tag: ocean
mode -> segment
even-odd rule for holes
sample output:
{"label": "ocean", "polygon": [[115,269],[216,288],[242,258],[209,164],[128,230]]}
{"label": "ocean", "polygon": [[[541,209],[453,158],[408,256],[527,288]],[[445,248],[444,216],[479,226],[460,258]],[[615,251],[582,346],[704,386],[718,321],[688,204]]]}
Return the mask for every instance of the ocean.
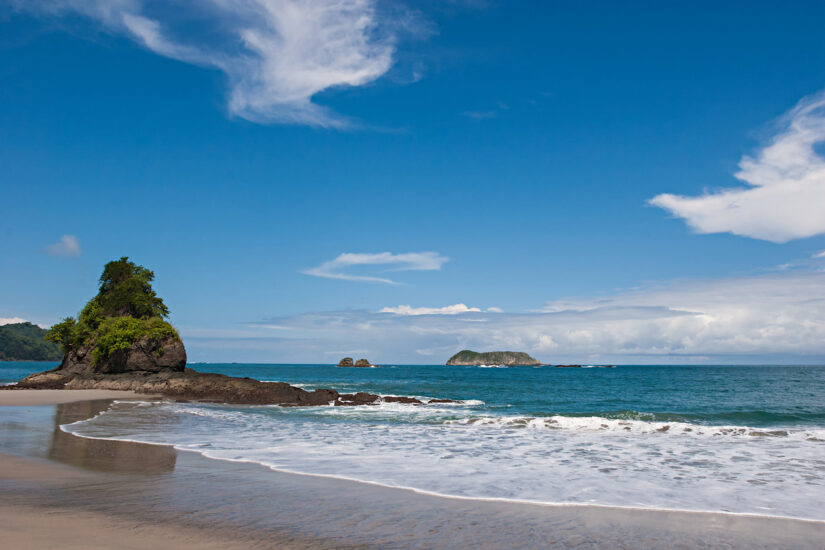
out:
{"label": "ocean", "polygon": [[[258,463],[280,471],[353,480],[458,498],[506,500],[555,504],[593,504],[637,508],[710,511],[825,520],[825,366],[620,366],[616,368],[486,367],[403,365],[374,368],[340,368],[324,365],[191,364],[196,370],[285,382],[308,389],[327,387],[343,392],[365,391],[376,394],[455,399],[463,403],[423,405],[385,403],[373,406],[293,408],[122,400],[92,419],[61,426],[63,430],[84,437],[166,444],[214,459]],[[46,367],[42,364],[0,363],[0,382],[11,382]]]}

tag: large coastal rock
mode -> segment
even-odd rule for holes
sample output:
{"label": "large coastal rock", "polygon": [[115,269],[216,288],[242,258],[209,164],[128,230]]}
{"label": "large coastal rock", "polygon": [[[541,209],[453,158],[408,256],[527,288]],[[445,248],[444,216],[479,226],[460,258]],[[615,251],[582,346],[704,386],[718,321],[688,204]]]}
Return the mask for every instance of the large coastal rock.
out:
{"label": "large coastal rock", "polygon": [[185,368],[187,358],[185,349],[181,339],[171,337],[161,340],[155,340],[143,338],[132,344],[130,348],[116,351],[95,363],[92,357],[93,346],[81,347],[66,354],[58,370],[74,375],[87,374],[114,374],[138,372],[143,373],[155,373],[169,371],[182,372]]}
{"label": "large coastal rock", "polygon": [[[100,277],[98,294],[88,301],[76,318],[68,317],[51,327],[45,334],[46,341],[58,343],[63,351],[63,359],[58,368],[30,375],[14,386],[0,386],[0,389],[88,389],[129,390],[139,393],[160,395],[180,400],[203,400],[239,404],[277,404],[287,406],[310,406],[340,404],[353,405],[374,404],[383,399],[378,395],[362,393],[341,396],[336,390],[318,389],[311,392],[280,382],[267,382],[212,373],[202,373],[186,368],[186,352],[179,334],[167,320],[170,311],[152,288],[153,272],[123,257],[106,264]],[[370,366],[364,358],[354,365],[351,358],[344,358],[341,366]]]}
{"label": "large coastal rock", "polygon": [[529,366],[535,366],[543,364],[526,353],[509,351],[476,352],[469,350],[463,350],[453,356],[447,361],[446,365],[472,366],[485,365]]}

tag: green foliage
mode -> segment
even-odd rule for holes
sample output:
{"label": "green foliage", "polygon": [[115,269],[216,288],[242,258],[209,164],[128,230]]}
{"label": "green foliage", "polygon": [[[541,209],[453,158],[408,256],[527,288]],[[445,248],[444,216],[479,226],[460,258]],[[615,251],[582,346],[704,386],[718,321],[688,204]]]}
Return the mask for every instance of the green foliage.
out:
{"label": "green foliage", "polygon": [[92,346],[92,356],[95,364],[119,350],[130,348],[133,343],[143,338],[161,340],[171,337],[180,339],[174,328],[163,319],[170,313],[161,298],[157,296],[150,283],[155,279],[153,272],[122,257],[106,264],[100,277],[98,294],[87,303],[76,320],[70,317],[53,326],[45,336],[48,341],[59,343],[65,353],[83,346]]}
{"label": "green foliage", "polygon": [[453,356],[450,360],[463,361],[472,361],[477,359],[481,354],[477,352],[470,350],[462,350]]}
{"label": "green foliage", "polygon": [[25,322],[4,325],[0,326],[0,360],[59,361],[62,356],[60,348],[56,343],[44,340],[45,330],[31,323]]}
{"label": "green foliage", "polygon": [[100,323],[95,336],[95,346],[92,352],[92,356],[95,363],[110,356],[117,351],[129,349],[135,342],[143,338],[154,340],[163,340],[170,337],[179,338],[178,334],[170,324],[159,317],[153,317],[146,319],[141,318],[125,317],[107,317]]}
{"label": "green foliage", "polygon": [[72,317],[67,317],[62,321],[52,326],[44,335],[45,340],[59,344],[65,354],[74,347],[76,339],[77,329],[77,325],[76,320]]}
{"label": "green foliage", "polygon": [[518,365],[538,365],[541,363],[525,352],[501,351],[484,352],[480,353],[469,350],[462,350],[456,354],[447,361],[447,365],[456,364]]}
{"label": "green foliage", "polygon": [[154,279],[154,272],[129,261],[127,257],[123,257],[118,260],[112,261],[106,264],[99,280],[99,294],[95,299],[100,307],[102,315],[109,316],[122,316],[126,315],[138,318],[161,317],[167,317],[169,312],[162,299],[158,297],[152,288],[151,283]]}

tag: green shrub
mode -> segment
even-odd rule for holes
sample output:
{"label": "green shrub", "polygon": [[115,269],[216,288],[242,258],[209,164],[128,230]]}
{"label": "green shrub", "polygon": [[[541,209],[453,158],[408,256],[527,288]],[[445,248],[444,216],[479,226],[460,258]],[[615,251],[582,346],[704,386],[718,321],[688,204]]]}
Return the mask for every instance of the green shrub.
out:
{"label": "green shrub", "polygon": [[93,361],[97,363],[118,351],[128,349],[136,342],[143,338],[160,341],[170,337],[179,338],[178,334],[170,324],[159,317],[154,317],[147,319],[139,319],[132,317],[106,317],[100,324],[94,338],[95,347],[92,352]]}

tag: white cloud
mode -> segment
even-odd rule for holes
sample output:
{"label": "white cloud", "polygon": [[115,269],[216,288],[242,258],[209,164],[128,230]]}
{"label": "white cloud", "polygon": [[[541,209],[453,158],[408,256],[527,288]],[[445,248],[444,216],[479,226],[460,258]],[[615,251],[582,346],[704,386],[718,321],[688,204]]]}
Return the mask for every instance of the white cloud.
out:
{"label": "white cloud", "polygon": [[123,34],[159,55],[202,66],[218,68],[228,77],[230,88],[229,109],[231,113],[255,122],[304,124],[326,127],[346,127],[349,123],[347,119],[312,101],[320,91],[343,86],[360,86],[376,80],[391,68],[395,47],[395,33],[401,22],[379,17],[375,0],[205,0],[199,3],[177,0],[159,4],[145,0],[14,0],[17,8],[59,16],[74,12],[96,20],[109,31]]}
{"label": "white cloud", "polygon": [[14,324],[27,322],[27,320],[17,317],[14,317],[10,318],[0,318],[0,326],[10,324]]}
{"label": "white cloud", "polygon": [[812,258],[818,259],[821,258],[825,258],[825,250],[822,251],[813,255]]}
{"label": "white cloud", "polygon": [[662,194],[650,200],[650,204],[663,208],[682,218],[698,233],[716,233],[725,232],[779,243],[825,233],[825,158],[816,151],[815,145],[825,141],[825,91],[804,99],[782,119],[783,129],[755,157],[745,156],[740,163],[740,171],[734,175],[750,187],[729,189],[696,197]]}
{"label": "white cloud", "polygon": [[359,275],[345,272],[346,270],[359,266],[372,266],[376,265],[395,266],[391,271],[408,271],[412,270],[421,271],[440,270],[442,265],[450,259],[435,252],[422,252],[395,254],[385,252],[383,253],[343,253],[333,260],[325,262],[319,266],[303,271],[304,274],[320,277],[352,281],[392,284],[399,284],[395,281],[388,278],[369,275]]}
{"label": "white cloud", "polygon": [[489,312],[498,313],[502,313],[503,311],[501,308],[497,307],[490,307],[486,309]]}
{"label": "white cloud", "polygon": [[46,246],[45,251],[52,256],[76,257],[81,255],[81,250],[79,242],[76,236],[72,235],[63,235],[58,242]]}
{"label": "white cloud", "polygon": [[423,307],[413,308],[409,305],[401,305],[394,307],[386,307],[381,309],[378,313],[391,313],[399,315],[455,315],[464,313],[481,312],[481,309],[476,307],[469,307],[462,303],[437,308]]}

